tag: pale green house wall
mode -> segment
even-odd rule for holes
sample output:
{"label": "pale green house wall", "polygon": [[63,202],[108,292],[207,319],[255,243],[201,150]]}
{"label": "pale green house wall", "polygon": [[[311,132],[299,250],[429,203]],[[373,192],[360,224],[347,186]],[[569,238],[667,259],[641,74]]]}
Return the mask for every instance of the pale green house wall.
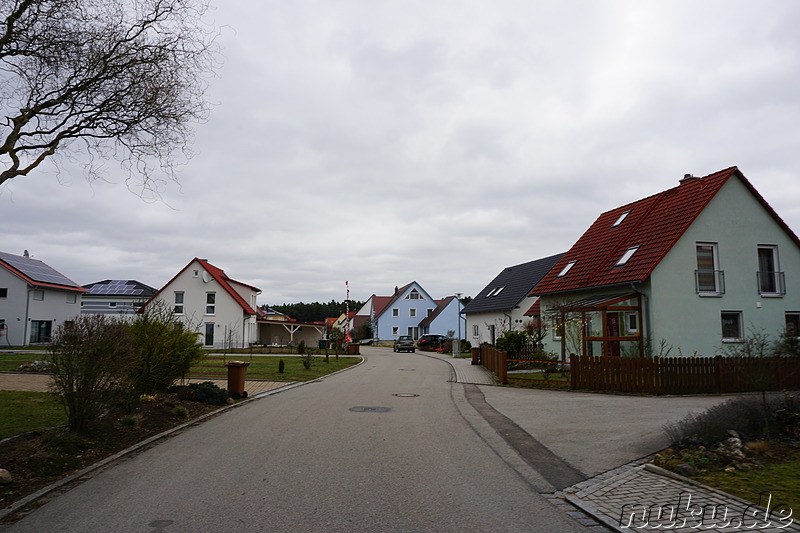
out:
{"label": "pale green house wall", "polygon": [[[800,248],[736,176],[729,179],[654,270],[649,279],[638,285],[623,285],[542,296],[541,303],[544,316],[552,305],[599,295],[632,293],[636,290],[645,294],[642,303],[643,326],[642,333],[651,340],[652,348],[657,352],[662,339],[672,346],[671,356],[712,355],[721,354],[723,349],[721,311],[741,311],[744,334],[754,330],[762,330],[774,338],[785,328],[785,312],[800,313]],[[719,269],[724,271],[725,293],[717,297],[701,296],[696,293],[695,272],[697,268],[696,246],[698,242],[717,243]],[[762,296],[759,292],[757,280],[759,245],[778,245],[778,270],[785,272],[786,295],[780,297]],[[545,342],[545,350],[561,354],[561,341],[554,338],[551,330]]]}
{"label": "pale green house wall", "polygon": [[[661,337],[674,346],[673,355],[677,355],[678,347],[684,355],[691,355],[696,351],[704,356],[722,353],[721,311],[741,311],[745,334],[754,328],[763,330],[771,336],[778,335],[785,325],[785,312],[800,311],[800,249],[738,178],[733,177],[725,184],[652,273],[650,292],[651,337],[656,343]],[[718,297],[701,296],[696,293],[694,272],[697,267],[696,246],[698,242],[718,243],[718,268],[724,271],[726,293]],[[757,245],[778,245],[779,270],[785,272],[787,294],[782,297],[764,297],[759,294],[757,280],[758,262]]]}

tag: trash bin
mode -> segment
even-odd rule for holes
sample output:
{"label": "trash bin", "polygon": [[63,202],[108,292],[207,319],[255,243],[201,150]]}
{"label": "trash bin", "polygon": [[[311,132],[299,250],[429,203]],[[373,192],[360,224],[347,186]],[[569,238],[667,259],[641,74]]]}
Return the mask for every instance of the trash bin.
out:
{"label": "trash bin", "polygon": [[237,361],[230,361],[225,364],[228,370],[228,378],[227,385],[229,398],[237,399],[247,397],[247,393],[245,390],[245,382],[246,370],[250,363],[251,362]]}
{"label": "trash bin", "polygon": [[320,339],[319,342],[319,349],[326,349],[327,347],[327,339]]}
{"label": "trash bin", "polygon": [[360,355],[360,345],[356,343],[352,343],[347,345],[347,354],[350,355]]}

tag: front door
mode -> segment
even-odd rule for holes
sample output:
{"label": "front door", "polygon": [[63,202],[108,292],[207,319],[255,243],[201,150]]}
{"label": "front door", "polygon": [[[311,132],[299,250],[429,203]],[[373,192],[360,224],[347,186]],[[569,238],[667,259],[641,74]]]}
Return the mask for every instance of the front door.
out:
{"label": "front door", "polygon": [[[606,316],[607,331],[605,336],[610,337],[620,337],[620,318],[619,313],[613,312],[608,312]],[[609,356],[620,356],[620,341],[616,340],[606,342],[609,348]]]}
{"label": "front door", "polygon": [[204,341],[205,346],[214,346],[214,323],[206,323],[205,326],[205,343]]}

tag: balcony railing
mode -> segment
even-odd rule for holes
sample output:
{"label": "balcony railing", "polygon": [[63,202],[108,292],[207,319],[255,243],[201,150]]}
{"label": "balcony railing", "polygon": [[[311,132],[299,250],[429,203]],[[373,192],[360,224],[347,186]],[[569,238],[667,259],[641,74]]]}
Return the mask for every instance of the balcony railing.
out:
{"label": "balcony railing", "polygon": [[695,270],[695,274],[696,292],[701,295],[721,295],[725,293],[725,288],[724,271],[720,270]]}
{"label": "balcony railing", "polygon": [[786,294],[785,280],[785,276],[784,272],[770,271],[758,271],[757,276],[758,290],[761,295],[782,296]]}

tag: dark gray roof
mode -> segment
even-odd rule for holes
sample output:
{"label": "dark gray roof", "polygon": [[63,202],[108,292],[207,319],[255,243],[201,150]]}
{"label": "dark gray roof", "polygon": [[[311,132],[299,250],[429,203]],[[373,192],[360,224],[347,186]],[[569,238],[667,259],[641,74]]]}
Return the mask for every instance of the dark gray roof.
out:
{"label": "dark gray roof", "polygon": [[509,310],[514,309],[531,291],[534,287],[553,267],[564,254],[563,253],[506,268],[499,274],[466,305],[463,310],[464,314],[494,311]]}
{"label": "dark gray roof", "polygon": [[88,290],[88,295],[103,296],[137,296],[150,298],[157,292],[156,289],[135,280],[106,280],[82,286]]}

